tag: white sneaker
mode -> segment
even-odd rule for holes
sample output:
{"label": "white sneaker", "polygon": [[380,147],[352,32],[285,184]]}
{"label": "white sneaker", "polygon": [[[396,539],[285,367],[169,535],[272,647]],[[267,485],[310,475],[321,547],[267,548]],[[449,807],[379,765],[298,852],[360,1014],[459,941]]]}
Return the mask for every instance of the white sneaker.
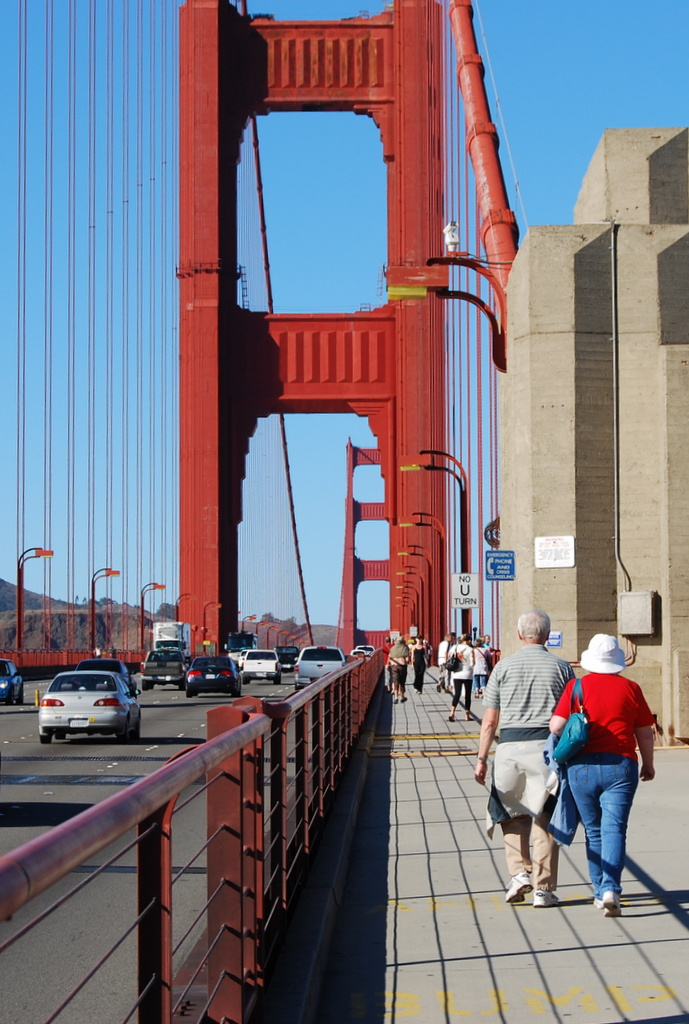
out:
{"label": "white sneaker", "polygon": [[603,900],[596,897],[594,897],[593,900],[593,905],[595,909],[604,909],[604,905]]}
{"label": "white sneaker", "polygon": [[531,892],[533,888],[530,876],[527,871],[523,871],[512,877],[505,896],[505,901],[509,903],[515,903],[524,902],[526,893]]}
{"label": "white sneaker", "polygon": [[533,906],[538,908],[551,907],[559,905],[559,900],[556,894],[553,892],[545,890],[535,890],[533,898]]}
{"label": "white sneaker", "polygon": [[609,917],[617,917],[621,916],[621,911],[619,895],[615,892],[611,891],[606,891],[603,895],[601,900],[604,911],[604,916]]}

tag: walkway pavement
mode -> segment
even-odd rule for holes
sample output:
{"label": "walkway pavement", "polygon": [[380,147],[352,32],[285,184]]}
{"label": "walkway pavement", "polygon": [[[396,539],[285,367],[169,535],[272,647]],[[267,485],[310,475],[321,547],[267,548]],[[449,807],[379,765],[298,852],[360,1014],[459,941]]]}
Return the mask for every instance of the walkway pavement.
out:
{"label": "walkway pavement", "polygon": [[486,791],[472,779],[483,704],[476,700],[473,721],[448,722],[449,697],[437,693],[433,680],[419,696],[411,689],[406,703],[393,705],[387,692],[380,692],[370,719],[370,731],[357,754],[319,856],[312,882],[303,897],[280,966],[268,992],[266,1024],[347,1024],[351,1022],[397,1022],[411,1017],[422,1024],[450,1024],[459,1018],[503,1021],[507,1024],[544,1020],[606,1024],[619,1021],[689,1022],[689,748],[657,750],[655,781],[639,786],[630,824],[621,918],[609,920],[592,906],[581,828],[571,848],[561,854],[558,909],[535,909],[529,901],[519,905],[505,905],[506,869],[501,839],[488,840],[485,829]]}

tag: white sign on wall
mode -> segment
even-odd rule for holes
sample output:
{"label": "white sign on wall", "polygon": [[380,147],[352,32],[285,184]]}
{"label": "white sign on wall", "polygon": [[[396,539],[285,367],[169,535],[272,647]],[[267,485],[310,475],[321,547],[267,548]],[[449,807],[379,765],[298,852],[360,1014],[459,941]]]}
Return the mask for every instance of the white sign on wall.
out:
{"label": "white sign on wall", "polygon": [[575,566],[575,538],[571,536],[548,536],[546,537],[536,537],[534,543],[534,550],[535,568],[563,568]]}
{"label": "white sign on wall", "polygon": [[451,576],[451,596],[452,608],[457,609],[479,608],[479,573],[453,573]]}

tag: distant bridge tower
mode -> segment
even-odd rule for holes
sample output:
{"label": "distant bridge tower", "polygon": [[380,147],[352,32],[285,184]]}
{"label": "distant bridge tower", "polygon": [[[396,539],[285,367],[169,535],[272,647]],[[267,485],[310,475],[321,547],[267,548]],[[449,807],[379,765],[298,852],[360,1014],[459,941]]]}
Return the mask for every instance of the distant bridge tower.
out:
{"label": "distant bridge tower", "polygon": [[[390,525],[389,578],[399,571],[399,552],[410,535],[397,527],[415,509],[445,520],[445,473],[399,473],[400,462],[423,449],[446,449],[443,304],[425,289],[448,286],[448,267],[425,265],[443,246],[443,5],[425,0],[397,0],[380,16],[328,22],[281,22],[243,17],[225,0],[187,0],[180,12],[181,231],[180,254],[181,441],[180,588],[208,610],[209,637],[220,637],[237,623],[237,537],[246,451],[258,418],[276,412],[353,412],[367,417],[377,442],[385,489],[384,514]],[[250,115],[306,110],[347,111],[372,117],[380,129],[388,190],[388,304],[368,313],[272,315],[242,310],[237,301],[237,165],[243,129]],[[437,638],[445,629],[446,561],[442,534],[427,530],[423,541],[429,553],[425,632]],[[392,586],[390,625],[407,630],[411,624],[410,604],[397,609]]]}

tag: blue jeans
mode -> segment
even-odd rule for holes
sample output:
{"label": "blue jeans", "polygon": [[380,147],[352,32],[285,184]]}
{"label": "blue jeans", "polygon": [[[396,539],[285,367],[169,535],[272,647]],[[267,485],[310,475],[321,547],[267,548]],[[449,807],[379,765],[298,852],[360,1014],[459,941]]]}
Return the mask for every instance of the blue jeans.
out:
{"label": "blue jeans", "polygon": [[486,685],[487,679],[487,675],[483,674],[477,674],[473,676],[473,691],[472,691],[474,695],[480,691],[484,690]]}
{"label": "blue jeans", "polygon": [[573,758],[567,765],[567,776],[571,790],[585,828],[588,866],[595,897],[600,899],[606,891],[621,893],[621,875],[625,860],[627,824],[638,782],[638,765],[636,760],[618,754],[592,753]]}

